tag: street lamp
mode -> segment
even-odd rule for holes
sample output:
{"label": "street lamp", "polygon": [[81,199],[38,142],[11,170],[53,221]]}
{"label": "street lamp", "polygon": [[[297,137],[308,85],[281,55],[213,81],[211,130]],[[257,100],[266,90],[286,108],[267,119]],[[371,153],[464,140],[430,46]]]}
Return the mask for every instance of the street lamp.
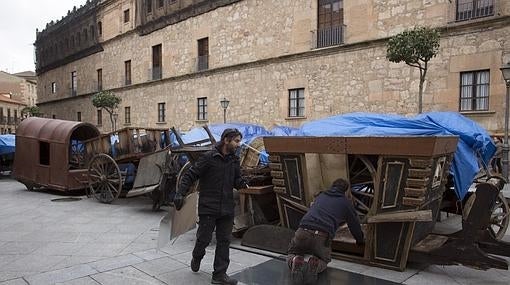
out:
{"label": "street lamp", "polygon": [[116,124],[118,117],[118,113],[113,113],[113,118],[114,122],[113,129],[114,133],[116,130]]}
{"label": "street lamp", "polygon": [[508,182],[509,160],[508,154],[509,152],[509,143],[508,139],[509,125],[509,110],[510,106],[509,102],[510,94],[510,62],[501,67],[500,69],[502,73],[506,86],[505,109],[504,135],[504,142],[502,152],[503,157],[502,160],[503,172],[503,176]]}
{"label": "street lamp", "polygon": [[230,101],[228,100],[224,97],[220,102],[221,106],[223,109],[224,124],[225,122],[226,124],[226,111],[229,105]]}

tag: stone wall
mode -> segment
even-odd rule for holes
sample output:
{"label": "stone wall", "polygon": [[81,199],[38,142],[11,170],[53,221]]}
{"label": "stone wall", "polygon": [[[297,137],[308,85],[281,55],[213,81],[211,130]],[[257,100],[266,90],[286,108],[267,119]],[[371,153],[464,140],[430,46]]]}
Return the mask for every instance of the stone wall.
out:
{"label": "stone wall", "polygon": [[[202,123],[196,121],[197,97],[208,97],[209,123],[222,121],[222,111],[218,102],[225,96],[231,101],[227,117],[232,120],[259,123],[267,126],[276,123],[296,126],[305,119],[313,119],[335,114],[358,111],[411,114],[417,111],[418,71],[403,64],[389,63],[385,57],[385,41],[381,39],[417,24],[447,27],[442,37],[440,55],[431,61],[424,97],[424,110],[458,111],[459,73],[463,71],[491,69],[491,95],[489,112],[470,114],[491,130],[498,131],[503,127],[501,118],[504,89],[499,70],[502,63],[510,59],[510,38],[508,20],[500,21],[485,19],[480,25],[454,24],[451,29],[450,3],[446,0],[345,1],[346,45],[313,51],[311,31],[316,29],[317,1],[307,0],[245,0],[178,23],[144,36],[132,32],[124,33],[103,42],[104,51],[41,74],[38,78],[41,86],[50,86],[53,81],[57,82],[57,94],[50,94],[51,88],[39,88],[39,103],[47,115],[55,114],[58,118],[75,119],[77,111],[82,112],[82,120],[95,122],[96,110],[90,105],[90,95],[97,91],[97,69],[102,68],[104,89],[111,89],[123,98],[122,107],[131,106],[131,123],[142,126],[176,126],[186,128]],[[296,120],[287,118],[288,90],[292,88],[305,88],[306,118]],[[196,73],[197,40],[209,36],[210,71]],[[149,72],[152,65],[152,46],[162,44],[163,80],[149,81]],[[133,7],[133,0],[124,0],[121,5],[114,1],[103,12],[102,20],[109,12],[114,23],[125,7]],[[157,106],[158,102],[167,102],[167,124],[157,124]],[[69,98],[71,71],[77,71],[79,97]],[[132,86],[124,87],[124,63],[131,59]],[[504,3],[499,6],[505,14],[510,4]],[[123,122],[123,108],[120,108],[119,122]],[[118,27],[112,22],[112,36]]]}

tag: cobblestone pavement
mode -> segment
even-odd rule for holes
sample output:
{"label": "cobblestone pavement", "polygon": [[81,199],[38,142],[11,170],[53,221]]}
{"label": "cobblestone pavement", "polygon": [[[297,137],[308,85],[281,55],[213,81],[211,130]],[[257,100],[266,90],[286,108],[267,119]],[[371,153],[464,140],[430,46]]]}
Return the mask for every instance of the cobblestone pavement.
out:
{"label": "cobblestone pavement", "polygon": [[[195,239],[193,230],[157,252],[156,247],[160,219],[165,215],[166,211],[152,212],[150,199],[143,197],[119,199],[110,205],[102,204],[85,196],[76,196],[83,199],[77,201],[63,202],[52,201],[52,199],[68,197],[64,194],[32,191],[27,191],[23,185],[6,177],[0,177],[0,284],[197,284],[210,284],[214,246],[210,246],[202,263],[201,271],[193,274],[189,268],[192,249]],[[335,260],[329,266],[352,272],[405,284],[510,284],[510,271],[494,270],[481,271],[461,266],[412,266],[404,272],[398,272],[341,261]],[[232,248],[229,274],[234,274],[248,268],[270,260],[272,258]],[[450,218],[447,222],[459,222]]]}

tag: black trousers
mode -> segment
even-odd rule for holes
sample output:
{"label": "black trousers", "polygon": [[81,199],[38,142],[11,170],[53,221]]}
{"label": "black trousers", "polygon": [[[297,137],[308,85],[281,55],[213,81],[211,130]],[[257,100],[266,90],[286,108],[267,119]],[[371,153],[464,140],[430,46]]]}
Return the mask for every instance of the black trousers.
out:
{"label": "black trousers", "polygon": [[222,216],[200,215],[199,218],[199,224],[197,232],[197,238],[194,249],[192,253],[193,258],[200,260],[204,257],[206,248],[210,243],[214,229],[216,228],[216,240],[217,242],[215,252],[213,277],[219,277],[225,274],[229,265],[230,260],[229,257],[229,247],[231,240],[231,236],[234,218],[233,216]]}

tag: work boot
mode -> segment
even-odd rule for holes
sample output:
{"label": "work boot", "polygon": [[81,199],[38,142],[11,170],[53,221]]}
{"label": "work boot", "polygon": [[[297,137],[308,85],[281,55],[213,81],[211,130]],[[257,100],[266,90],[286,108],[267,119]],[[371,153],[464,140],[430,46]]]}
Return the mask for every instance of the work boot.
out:
{"label": "work boot", "polygon": [[307,267],[306,265],[307,270],[305,274],[305,280],[306,284],[315,284],[317,281],[318,270],[319,264],[319,260],[316,256],[311,256],[306,263],[307,263]]}
{"label": "work boot", "polygon": [[193,257],[191,261],[191,270],[194,272],[198,272],[200,268],[201,259],[198,259]]}
{"label": "work boot", "polygon": [[218,277],[213,276],[211,282],[212,284],[231,285],[235,285],[239,282],[235,279],[231,278],[226,274],[223,275]]}
{"label": "work boot", "polygon": [[292,260],[291,274],[291,278],[292,284],[304,284],[306,271],[307,271],[305,262],[303,256],[296,255]]}

